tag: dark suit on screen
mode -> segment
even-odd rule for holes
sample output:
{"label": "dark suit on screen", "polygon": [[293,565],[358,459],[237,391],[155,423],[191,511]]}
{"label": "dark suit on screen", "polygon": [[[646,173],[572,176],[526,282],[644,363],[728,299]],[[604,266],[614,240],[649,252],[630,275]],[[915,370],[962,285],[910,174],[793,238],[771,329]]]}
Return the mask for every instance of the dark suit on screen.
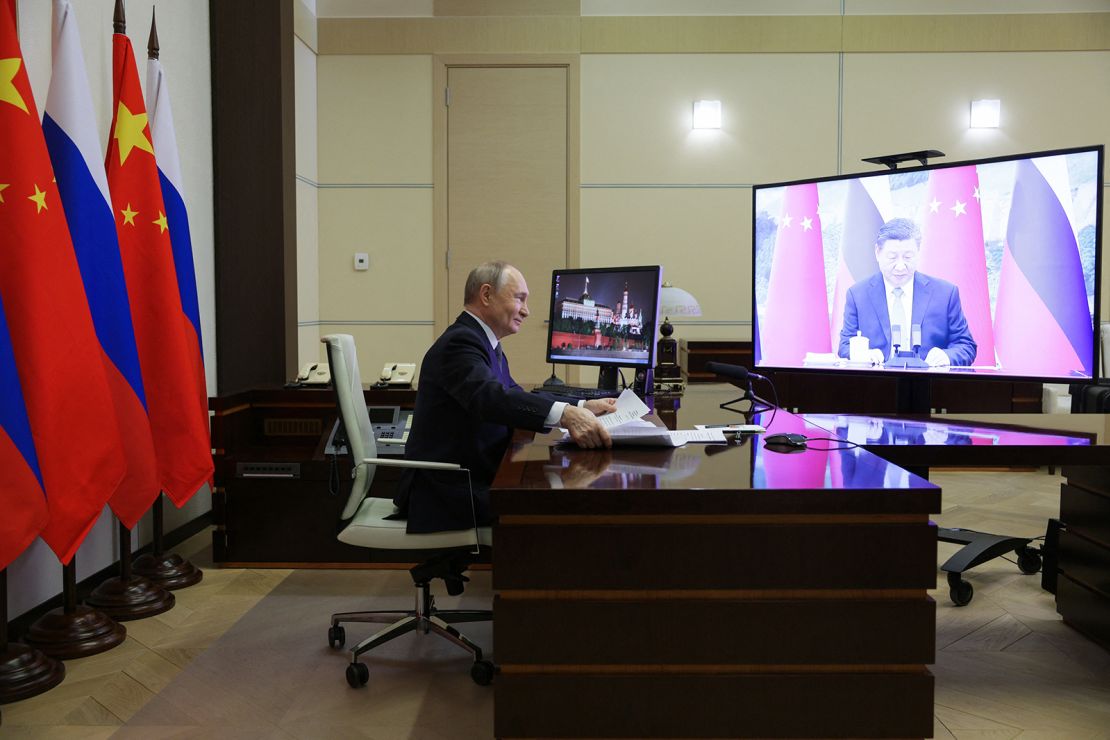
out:
{"label": "dark suit on screen", "polygon": [[[913,300],[911,324],[919,324],[921,328],[921,341],[919,355],[923,360],[932,348],[937,347],[945,351],[953,366],[968,366],[975,360],[977,345],[970,332],[962,307],[957,286],[941,279],[915,272],[913,280]],[[849,340],[859,331],[870,340],[870,348],[879,350],[888,358],[891,351],[891,330],[885,284],[881,274],[877,273],[856,283],[847,291],[838,354],[842,357],[849,357]],[[911,349],[905,341],[900,348]]]}
{"label": "dark suit on screen", "polygon": [[[464,311],[430,348],[422,362],[413,420],[405,455],[410,459],[458,463],[471,470],[478,525],[490,523],[488,490],[515,428],[541,431],[554,399],[523,390],[510,376],[506,358],[496,356],[480,323]],[[407,531],[416,533],[463,529],[475,525],[465,473],[420,470],[404,470],[394,502],[407,516]]]}

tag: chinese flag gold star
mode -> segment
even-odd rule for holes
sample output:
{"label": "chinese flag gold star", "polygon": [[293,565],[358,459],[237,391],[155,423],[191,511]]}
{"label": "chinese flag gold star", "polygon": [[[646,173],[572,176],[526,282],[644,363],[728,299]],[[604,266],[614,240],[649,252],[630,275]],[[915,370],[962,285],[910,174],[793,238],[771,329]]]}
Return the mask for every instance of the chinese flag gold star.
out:
{"label": "chinese flag gold star", "polygon": [[121,101],[118,108],[115,131],[113,135],[119,144],[120,165],[123,165],[134,148],[153,154],[153,148],[147,136],[144,132],[147,127],[148,117],[146,113],[132,114],[125,104]]}
{"label": "chinese flag gold star", "polygon": [[131,210],[131,205],[129,202],[126,207],[121,212],[124,218],[124,225],[130,225],[134,226],[134,218],[137,214],[137,211]]}
{"label": "chinese flag gold star", "polygon": [[13,81],[21,65],[21,59],[17,58],[0,59],[0,102],[10,103],[26,113],[28,111],[24,101]]}
{"label": "chinese flag gold star", "polygon": [[45,192],[41,191],[36,184],[34,187],[35,191],[33,195],[28,196],[28,199],[36,203],[37,207],[36,213],[41,213],[41,211],[47,209],[46,202],[46,196]]}
{"label": "chinese flag gold star", "polygon": [[3,191],[11,186],[8,184],[0,183],[0,203],[4,203]]}
{"label": "chinese flag gold star", "polygon": [[159,212],[159,218],[153,221],[152,223],[160,227],[160,233],[165,233],[168,227],[167,220],[166,216],[161,212]]}

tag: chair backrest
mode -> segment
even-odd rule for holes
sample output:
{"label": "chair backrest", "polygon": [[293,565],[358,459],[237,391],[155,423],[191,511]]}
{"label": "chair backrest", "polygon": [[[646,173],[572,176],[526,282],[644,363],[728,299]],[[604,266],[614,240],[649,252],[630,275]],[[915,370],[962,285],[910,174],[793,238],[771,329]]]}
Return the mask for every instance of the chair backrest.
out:
{"label": "chair backrest", "polygon": [[345,334],[331,334],[320,338],[326,347],[340,414],[346,432],[348,448],[351,454],[354,467],[353,484],[341,518],[348,519],[354,515],[370,490],[376,466],[360,464],[363,459],[377,457],[377,449],[363,391],[353,336]]}

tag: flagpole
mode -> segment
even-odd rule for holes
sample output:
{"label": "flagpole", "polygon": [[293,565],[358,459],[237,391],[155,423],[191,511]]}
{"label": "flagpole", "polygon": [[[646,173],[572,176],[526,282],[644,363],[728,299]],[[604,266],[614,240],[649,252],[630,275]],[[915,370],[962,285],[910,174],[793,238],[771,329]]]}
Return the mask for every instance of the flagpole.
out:
{"label": "flagpole", "polygon": [[0,704],[10,703],[41,694],[59,684],[65,676],[64,664],[31,647],[8,641],[8,621],[7,578],[6,569],[0,569]]}
{"label": "flagpole", "polygon": [[175,590],[194,585],[203,579],[203,571],[176,553],[164,554],[163,529],[164,497],[161,493],[154,503],[152,514],[153,531],[152,552],[142,555],[134,561],[132,569],[135,574],[146,578],[163,589]]}
{"label": "flagpole", "polygon": [[77,603],[76,572],[76,556],[63,566],[63,606],[49,611],[34,622],[29,629],[25,641],[31,646],[54,658],[65,660],[97,654],[117,646],[125,639],[126,629],[103,612]]}
{"label": "flagpole", "polygon": [[172,593],[156,585],[148,579],[133,573],[131,551],[131,532],[123,523],[119,521],[120,576],[107,579],[97,586],[86,600],[86,604],[102,611],[117,621],[125,621],[145,618],[166,612],[174,606],[175,598]]}

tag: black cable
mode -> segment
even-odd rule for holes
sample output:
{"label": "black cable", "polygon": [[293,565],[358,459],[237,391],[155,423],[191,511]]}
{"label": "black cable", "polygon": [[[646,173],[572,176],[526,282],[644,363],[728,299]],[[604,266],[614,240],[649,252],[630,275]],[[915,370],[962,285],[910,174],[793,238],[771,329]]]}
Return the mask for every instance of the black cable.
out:
{"label": "black cable", "polygon": [[[860,444],[833,437],[806,437],[806,441],[807,449],[811,449],[817,451],[829,451],[850,449],[863,447]],[[809,447],[809,443],[815,441],[826,441],[839,443],[842,446],[817,448]]]}

